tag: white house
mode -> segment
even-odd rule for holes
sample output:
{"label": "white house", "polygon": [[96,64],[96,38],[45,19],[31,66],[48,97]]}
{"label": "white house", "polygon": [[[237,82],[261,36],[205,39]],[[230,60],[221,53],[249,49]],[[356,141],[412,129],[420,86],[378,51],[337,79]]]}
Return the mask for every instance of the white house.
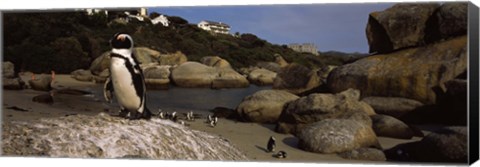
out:
{"label": "white house", "polygon": [[317,48],[314,43],[305,43],[301,44],[293,43],[295,44],[290,44],[289,43],[288,48],[290,48],[295,51],[300,52],[304,52],[311,53],[318,56],[319,54]]}
{"label": "white house", "polygon": [[164,27],[168,27],[170,22],[166,16],[162,15],[159,16],[151,20],[152,24],[157,25],[155,24],[161,23]]}
{"label": "white house", "polygon": [[216,22],[204,20],[197,24],[198,27],[204,30],[209,31],[215,33],[225,34],[229,34],[230,28],[230,26],[224,23],[218,22]]}

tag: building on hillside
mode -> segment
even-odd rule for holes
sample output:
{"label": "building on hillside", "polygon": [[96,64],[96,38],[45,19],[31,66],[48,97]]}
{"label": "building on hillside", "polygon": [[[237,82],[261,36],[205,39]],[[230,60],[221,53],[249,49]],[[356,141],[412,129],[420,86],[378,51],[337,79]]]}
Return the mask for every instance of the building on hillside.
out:
{"label": "building on hillside", "polygon": [[204,30],[209,31],[214,33],[225,34],[229,34],[230,28],[230,26],[224,23],[218,22],[216,22],[204,20],[197,24],[198,27]]}
{"label": "building on hillside", "polygon": [[318,50],[314,43],[305,43],[301,44],[293,43],[294,44],[290,44],[289,43],[288,48],[290,48],[295,51],[300,52],[302,52],[311,53],[315,55],[319,55]]}
{"label": "building on hillside", "polygon": [[166,16],[162,15],[156,17],[152,19],[151,20],[152,24],[157,25],[155,24],[161,23],[164,27],[168,27],[170,22]]}
{"label": "building on hillside", "polygon": [[87,9],[85,10],[89,16],[90,15],[91,15],[99,13],[103,13],[108,16],[109,20],[118,19],[124,20],[127,22],[131,20],[131,19],[135,19],[139,21],[144,21],[144,18],[148,17],[147,16],[147,9],[145,8],[117,8],[113,9]]}

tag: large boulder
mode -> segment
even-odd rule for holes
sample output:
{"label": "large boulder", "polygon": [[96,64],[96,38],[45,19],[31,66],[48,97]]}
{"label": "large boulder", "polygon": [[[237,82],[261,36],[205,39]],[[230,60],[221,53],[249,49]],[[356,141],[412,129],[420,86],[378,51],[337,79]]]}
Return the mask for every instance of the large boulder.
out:
{"label": "large boulder", "polygon": [[386,53],[403,48],[414,46],[417,46],[423,43],[426,31],[427,23],[429,19],[440,5],[437,3],[399,3],[383,11],[370,13],[366,30],[367,37],[370,48],[370,53],[376,52],[381,53]]}
{"label": "large boulder", "polygon": [[451,162],[468,163],[468,132],[466,127],[447,127],[435,131],[431,133],[424,137],[421,141],[402,144],[396,146],[390,149],[385,150],[385,154],[389,160],[398,161],[406,161],[413,162],[411,161],[422,162]]}
{"label": "large boulder", "polygon": [[380,145],[376,136],[374,132],[371,127],[365,124],[361,123],[357,121],[345,119],[327,119],[311,124],[306,127],[300,132],[298,136],[299,140],[299,148],[307,151],[319,153],[340,153],[350,151],[361,148],[376,147],[381,149]]}
{"label": "large boulder", "polygon": [[326,119],[351,119],[362,123],[370,127],[372,124],[371,120],[369,116],[375,114],[374,110],[366,103],[359,101],[360,92],[357,90],[350,89],[337,94],[325,94],[315,93],[300,98],[287,104],[279,119],[276,129],[277,132],[295,134],[303,129],[306,125]]}
{"label": "large boulder", "polygon": [[372,127],[375,132],[377,136],[381,136],[394,138],[405,139],[411,139],[414,135],[414,131],[407,125],[401,121],[393,117],[386,115],[376,114],[378,115],[375,115],[371,116],[372,122]]}
{"label": "large boulder", "polygon": [[371,96],[398,97],[402,97],[417,100],[425,104],[433,104],[436,100],[436,96],[433,87],[440,86],[445,82],[455,78],[466,70],[467,66],[467,37],[463,36],[423,47],[411,48],[402,50],[388,54],[384,54],[367,57],[359,60],[355,62],[338,67],[331,72],[327,81],[329,89],[333,92],[339,92],[351,88],[359,89],[364,97]]}
{"label": "large boulder", "polygon": [[10,62],[3,62],[2,65],[2,77],[5,78],[13,78],[15,77],[14,64]]}
{"label": "large boulder", "polygon": [[172,80],[177,86],[184,87],[198,87],[221,88],[231,88],[246,87],[250,84],[246,78],[230,68],[218,68],[210,67],[200,63],[196,62],[186,62],[177,67],[173,69],[171,76]]}
{"label": "large boulder", "polygon": [[157,60],[159,64],[160,65],[164,65],[177,66],[184,63],[188,61],[188,60],[187,56],[180,51],[178,51],[174,53],[165,54],[161,54],[158,58],[157,56]]}
{"label": "large boulder", "polygon": [[237,114],[242,120],[247,121],[266,123],[276,123],[285,105],[289,102],[298,99],[299,97],[293,94],[289,93],[285,91],[277,90],[262,90],[255,93],[244,98],[240,104],[236,107]]}
{"label": "large boulder", "polygon": [[185,160],[222,160],[233,161],[238,160],[242,161],[247,160],[247,157],[227,140],[218,136],[199,131],[194,130],[168,120],[154,119],[148,120],[136,120],[134,121],[116,117],[112,117],[104,113],[94,116],[77,115],[64,117],[43,119],[31,122],[15,122],[2,124],[2,147],[3,155],[12,156],[40,156],[59,157],[82,158],[131,158],[152,159]]}
{"label": "large boulder", "polygon": [[92,81],[94,77],[91,71],[89,70],[80,69],[76,70],[72,72],[71,73],[71,77],[79,81]]}
{"label": "large boulder", "polygon": [[281,71],[282,67],[278,64],[274,62],[258,62],[256,65],[256,67],[266,69],[270,71],[276,72],[277,73]]}
{"label": "large boulder", "polygon": [[231,68],[231,66],[229,62],[224,59],[221,58],[217,56],[205,56],[207,57],[202,57],[200,61],[201,63],[211,67],[224,68]]}
{"label": "large boulder", "polygon": [[25,88],[25,83],[22,79],[18,77],[19,78],[7,78],[3,77],[2,80],[3,88],[7,90],[20,90]]}
{"label": "large boulder", "polygon": [[266,69],[255,69],[248,74],[248,77],[247,77],[250,82],[257,85],[272,85],[277,75],[277,73],[270,71]]}
{"label": "large boulder", "polygon": [[48,91],[52,90],[52,88],[51,84],[53,80],[52,76],[48,75],[46,75],[42,74],[28,81],[29,86],[34,90],[41,91]]}
{"label": "large boulder", "polygon": [[289,63],[279,54],[275,54],[274,57],[275,57],[275,61],[274,62],[278,64],[280,67],[284,67],[288,65]]}
{"label": "large boulder", "polygon": [[2,65],[2,80],[3,88],[9,90],[19,90],[24,88],[25,86],[25,82],[19,77],[15,74],[14,68],[14,64],[10,62],[3,62]]}
{"label": "large boulder", "polygon": [[386,159],[386,157],[382,150],[377,149],[373,148],[361,148],[357,149],[340,153],[338,155],[343,158],[348,159],[358,160],[377,161],[385,161]]}
{"label": "large boulder", "polygon": [[212,82],[211,88],[219,89],[224,88],[239,88],[248,87],[249,83],[246,77],[240,74],[234,70],[230,68],[216,68],[217,75],[215,79]]}
{"label": "large boulder", "polygon": [[311,70],[304,66],[297,64],[290,64],[285,67],[281,69],[277,76],[274,80],[273,87],[274,89],[278,89],[285,90],[298,95],[318,88],[322,84],[321,79],[316,70]]}
{"label": "large boulder", "polygon": [[468,113],[468,108],[467,104],[468,100],[468,95],[467,84],[469,82],[465,79],[452,79],[454,80],[446,81],[444,85],[446,90],[438,90],[436,95],[440,98],[437,99],[437,108],[438,113],[435,114],[435,118],[438,119],[438,123],[453,125],[467,125]]}
{"label": "large boulder", "polygon": [[467,34],[468,20],[468,2],[446,2],[441,5],[437,10],[430,20],[430,25],[431,27],[426,30],[429,32],[426,37],[427,42],[432,42],[457,36]]}
{"label": "large boulder", "polygon": [[[157,63],[161,58],[162,60],[162,56],[159,51],[154,50],[144,47],[134,47],[133,52],[135,57],[139,62],[141,64]],[[111,59],[110,57],[111,51],[106,51],[100,56],[95,59],[91,64],[89,69],[94,75],[98,75],[106,69],[108,69],[110,65],[110,61]]]}
{"label": "large boulder", "polygon": [[397,97],[383,97],[369,96],[371,97],[366,97],[362,99],[362,101],[368,104],[374,109],[377,114],[382,114],[392,116],[396,118],[402,118],[402,116],[419,109],[423,106],[424,106],[423,103],[419,102],[420,101],[405,98]]}
{"label": "large boulder", "polygon": [[143,69],[143,75],[144,73],[146,87],[150,89],[168,89],[170,81],[170,70],[171,66],[164,66],[166,65],[161,66],[155,65],[157,66],[150,66]]}

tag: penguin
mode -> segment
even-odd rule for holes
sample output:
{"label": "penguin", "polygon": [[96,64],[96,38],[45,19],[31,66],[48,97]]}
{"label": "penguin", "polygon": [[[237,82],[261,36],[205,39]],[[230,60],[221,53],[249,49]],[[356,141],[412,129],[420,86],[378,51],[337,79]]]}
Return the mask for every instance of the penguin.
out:
{"label": "penguin", "polygon": [[210,122],[210,126],[213,127],[215,127],[217,125],[218,121],[218,117],[214,116],[211,120]]}
{"label": "penguin", "polygon": [[193,111],[191,111],[187,113],[187,120],[190,121],[194,121],[194,116]]}
{"label": "penguin", "polygon": [[271,136],[267,144],[267,152],[273,152],[275,149],[276,144],[275,143],[275,138],[272,136]]}
{"label": "penguin", "polygon": [[130,35],[122,33],[116,33],[110,42],[112,48],[110,56],[111,57],[110,68],[110,76],[104,84],[104,96],[106,100],[111,103],[112,97],[112,93],[115,93],[115,97],[121,109],[119,115],[132,120],[139,119],[150,119],[152,114],[146,106],[146,88],[142,69],[140,67],[139,61],[134,57],[133,50],[134,42]]}
{"label": "penguin", "polygon": [[159,114],[158,115],[160,119],[165,119],[166,117],[165,112],[163,112],[160,108],[159,110]]}
{"label": "penguin", "polygon": [[174,122],[177,122],[178,120],[178,118],[176,114],[178,112],[174,111],[171,115],[170,119]]}
{"label": "penguin", "polygon": [[212,115],[209,114],[207,118],[206,123],[211,123],[213,120]]}
{"label": "penguin", "polygon": [[274,157],[279,158],[286,158],[287,157],[287,153],[284,151],[280,151],[274,155]]}

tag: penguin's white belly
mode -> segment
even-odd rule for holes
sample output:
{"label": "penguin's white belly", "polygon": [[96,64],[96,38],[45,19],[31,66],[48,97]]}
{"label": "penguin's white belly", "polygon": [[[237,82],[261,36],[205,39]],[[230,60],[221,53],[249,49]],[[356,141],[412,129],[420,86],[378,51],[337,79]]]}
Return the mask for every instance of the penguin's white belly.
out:
{"label": "penguin's white belly", "polygon": [[141,100],[138,96],[136,92],[135,86],[133,83],[132,77],[127,68],[125,67],[124,60],[116,59],[117,58],[112,58],[111,71],[111,77],[115,94],[115,96],[119,104],[124,108],[130,110],[136,110],[140,108]]}

